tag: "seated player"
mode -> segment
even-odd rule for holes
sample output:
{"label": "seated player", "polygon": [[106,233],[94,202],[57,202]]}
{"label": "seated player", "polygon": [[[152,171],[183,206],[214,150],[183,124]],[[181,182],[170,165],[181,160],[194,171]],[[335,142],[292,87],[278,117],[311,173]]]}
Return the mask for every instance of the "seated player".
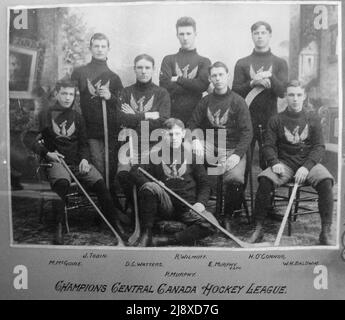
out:
{"label": "seated player", "polygon": [[[208,222],[193,211],[192,211],[178,200],[171,196],[160,186],[154,182],[149,181],[144,175],[137,170],[137,167],[133,167],[131,171],[131,175],[139,190],[138,194],[142,232],[141,237],[138,243],[139,246],[153,246],[176,245],[180,244],[191,245],[195,241],[209,235],[212,231],[212,227]],[[210,186],[208,182],[208,178],[203,164],[196,164],[191,148],[188,144],[183,142],[186,131],[182,120],[171,118],[165,121],[164,126],[166,133],[162,143],[165,145],[159,150],[153,147],[150,156],[151,163],[148,165],[142,165],[143,168],[177,194],[192,205],[197,211],[209,214],[205,211],[205,207],[210,195]],[[187,225],[187,229],[168,236],[155,237],[152,241],[152,229],[156,221],[161,219],[178,220]],[[154,159],[158,160],[161,155],[162,159],[158,165],[158,161],[151,161]],[[164,150],[169,150],[169,152],[164,152]]]}
{"label": "seated player", "polygon": [[293,80],[288,84],[286,94],[288,106],[284,111],[270,118],[264,140],[264,144],[263,151],[265,159],[268,163],[269,167],[258,175],[259,185],[256,196],[254,213],[254,217],[256,221],[256,228],[249,241],[253,243],[261,240],[264,234],[263,229],[263,225],[271,200],[271,193],[274,186],[279,186],[291,180],[292,179],[299,184],[307,183],[317,190],[319,199],[318,203],[322,228],[319,239],[321,245],[331,245],[331,239],[330,230],[332,222],[333,204],[333,195],[332,191],[333,181],[333,177],[325,167],[320,163],[324,155],[325,148],[320,120],[314,112],[304,110],[303,106],[306,96],[305,91],[301,84],[297,80]]}
{"label": "seated player", "polygon": [[114,206],[112,198],[99,171],[88,161],[90,157],[86,134],[84,121],[81,115],[73,109],[76,92],[76,88],[73,82],[67,81],[59,81],[56,86],[56,103],[51,107],[47,106],[39,115],[39,128],[40,138],[36,140],[32,146],[33,150],[48,162],[52,164],[51,168],[47,168],[47,175],[53,191],[58,194],[61,200],[54,200],[53,208],[56,218],[57,228],[54,243],[62,246],[63,240],[62,223],[64,216],[65,201],[72,179],[67,171],[60,162],[62,158],[70,168],[80,182],[96,193],[103,213],[110,223],[119,231],[118,213]]}
{"label": "seated player", "polygon": [[[202,99],[197,106],[188,125],[191,130],[199,128],[203,130],[207,134],[207,129],[212,129],[214,133],[214,141],[203,140],[194,136],[193,144],[193,148],[197,155],[201,155],[205,153],[207,162],[211,165],[216,165],[210,162],[209,156],[213,156],[213,149],[214,147],[218,158],[218,164],[223,164],[222,169],[218,174],[224,174],[225,192],[225,228],[230,231],[230,224],[231,218],[235,210],[241,208],[244,189],[244,177],[246,165],[246,158],[245,154],[250,144],[252,137],[252,127],[249,110],[244,99],[236,93],[230,90],[228,86],[229,74],[227,66],[221,62],[215,62],[209,69],[209,79],[214,87],[214,91]],[[221,137],[221,133],[224,133],[224,141],[217,136]]]}

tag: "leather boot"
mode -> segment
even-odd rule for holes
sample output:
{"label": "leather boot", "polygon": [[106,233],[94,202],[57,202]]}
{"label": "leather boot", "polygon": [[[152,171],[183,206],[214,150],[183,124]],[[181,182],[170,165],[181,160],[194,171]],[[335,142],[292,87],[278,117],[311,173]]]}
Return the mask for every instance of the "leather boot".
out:
{"label": "leather boot", "polygon": [[264,234],[263,227],[263,223],[260,221],[256,223],[255,229],[251,236],[247,241],[249,243],[253,243],[260,242],[263,238]]}
{"label": "leather boot", "polygon": [[60,221],[57,225],[56,230],[54,242],[54,244],[58,245],[62,245],[64,244],[63,237],[62,224]]}
{"label": "leather boot", "polygon": [[168,235],[170,236],[163,236],[153,237],[152,240],[152,246],[155,247],[165,246],[172,245],[176,245],[178,241],[177,240],[175,236]]}
{"label": "leather boot", "polygon": [[332,241],[331,240],[331,224],[329,223],[326,223],[322,224],[322,229],[319,238],[320,245],[333,245]]}
{"label": "leather boot", "polygon": [[145,228],[142,233],[139,240],[138,241],[137,246],[140,247],[147,247],[151,246],[152,242],[152,229],[150,228]]}

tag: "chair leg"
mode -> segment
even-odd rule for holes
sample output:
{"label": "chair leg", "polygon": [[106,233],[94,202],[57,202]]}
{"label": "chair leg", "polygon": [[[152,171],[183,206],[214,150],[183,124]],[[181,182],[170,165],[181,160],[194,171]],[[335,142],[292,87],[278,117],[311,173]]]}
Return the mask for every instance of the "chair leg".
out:
{"label": "chair leg", "polygon": [[217,178],[217,188],[216,207],[216,217],[218,221],[223,213],[223,176],[221,175],[220,174]]}
{"label": "chair leg", "polygon": [[300,188],[298,188],[296,195],[295,204],[294,215],[293,219],[294,217],[293,221],[296,222],[297,220],[297,215],[299,207],[300,193]]}
{"label": "chair leg", "polygon": [[249,226],[251,223],[251,215],[250,215],[248,207],[245,196],[245,191],[243,191],[242,200],[243,206],[245,211],[248,224]]}
{"label": "chair leg", "polygon": [[68,233],[70,232],[68,220],[68,212],[66,204],[64,209],[65,217],[65,224],[67,232]]}
{"label": "chair leg", "polygon": [[39,223],[43,224],[41,223],[43,223],[43,219],[44,203],[44,197],[41,193],[39,201]]}

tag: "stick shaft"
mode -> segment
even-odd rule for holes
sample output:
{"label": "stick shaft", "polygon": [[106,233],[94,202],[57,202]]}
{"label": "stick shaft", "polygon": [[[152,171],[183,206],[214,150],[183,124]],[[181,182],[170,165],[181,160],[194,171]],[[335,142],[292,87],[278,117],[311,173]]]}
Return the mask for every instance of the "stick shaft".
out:
{"label": "stick shaft", "polygon": [[182,198],[169,188],[165,186],[162,182],[159,181],[151,175],[145,170],[139,167],[139,170],[150,179],[158,184],[165,190],[188,207],[206,220],[212,225],[221,231],[238,244],[242,247],[247,247],[251,246],[251,244],[247,244],[235,236],[230,233],[225,229],[218,224],[214,222],[209,218],[200,212],[194,209],[192,205],[190,205],[187,201]]}
{"label": "stick shaft", "polygon": [[108,126],[107,115],[106,102],[103,98],[102,101],[102,110],[103,114],[104,134],[104,139],[105,159],[105,179],[107,188],[109,189],[109,150],[108,131]]}
{"label": "stick shaft", "polygon": [[88,194],[79,181],[75,176],[71,170],[68,166],[63,159],[60,159],[61,164],[62,164],[67,171],[71,176],[78,186],[97,212],[108,226],[111,230],[117,239],[118,241],[118,246],[124,246],[124,242],[123,241],[119,235],[111,225],[105,217],[97,206],[92,199]]}
{"label": "stick shaft", "polygon": [[[135,217],[135,228],[133,233],[129,239],[128,238],[128,243],[132,245],[133,244],[136,242],[140,235],[140,225],[138,208],[137,192],[135,184],[133,187],[133,201]],[[129,136],[129,144],[130,158],[132,162],[134,159],[133,139],[131,133]]]}
{"label": "stick shaft", "polygon": [[295,183],[289,201],[288,205],[283,218],[277,237],[275,241],[274,246],[279,246],[287,220],[293,204],[296,194],[298,186],[298,183]]}

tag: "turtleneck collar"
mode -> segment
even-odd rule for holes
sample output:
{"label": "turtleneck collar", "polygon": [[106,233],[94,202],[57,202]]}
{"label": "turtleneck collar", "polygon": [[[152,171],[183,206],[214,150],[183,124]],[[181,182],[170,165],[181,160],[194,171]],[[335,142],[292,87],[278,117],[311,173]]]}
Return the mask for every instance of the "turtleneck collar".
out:
{"label": "turtleneck collar", "polygon": [[222,97],[227,96],[229,95],[231,91],[229,87],[228,87],[226,92],[222,94],[216,93],[215,88],[213,91],[214,96],[217,97]]}
{"label": "turtleneck collar", "polygon": [[257,51],[254,49],[253,48],[253,52],[252,54],[256,56],[261,56],[265,57],[263,56],[268,56],[272,54],[271,51],[270,47],[269,50],[263,52]]}
{"label": "turtleneck collar", "polygon": [[181,48],[179,50],[180,53],[187,54],[196,54],[197,52],[196,48],[195,48],[191,50],[188,50]]}
{"label": "turtleneck collar", "polygon": [[103,60],[95,59],[97,58],[92,57],[91,62],[91,64],[100,65],[107,65],[107,59]]}
{"label": "turtleneck collar", "polygon": [[74,104],[74,100],[72,104],[69,108],[65,108],[60,105],[58,101],[56,101],[56,102],[51,108],[52,111],[60,112],[64,112],[72,109]]}
{"label": "turtleneck collar", "polygon": [[302,108],[303,109],[299,112],[290,111],[288,107],[286,107],[285,112],[286,115],[291,118],[298,118],[305,113],[304,109]]}
{"label": "turtleneck collar", "polygon": [[152,79],[149,79],[151,80],[145,83],[143,83],[137,80],[135,84],[136,88],[140,89],[141,90],[145,90],[151,87],[152,87],[153,83],[152,84]]}

